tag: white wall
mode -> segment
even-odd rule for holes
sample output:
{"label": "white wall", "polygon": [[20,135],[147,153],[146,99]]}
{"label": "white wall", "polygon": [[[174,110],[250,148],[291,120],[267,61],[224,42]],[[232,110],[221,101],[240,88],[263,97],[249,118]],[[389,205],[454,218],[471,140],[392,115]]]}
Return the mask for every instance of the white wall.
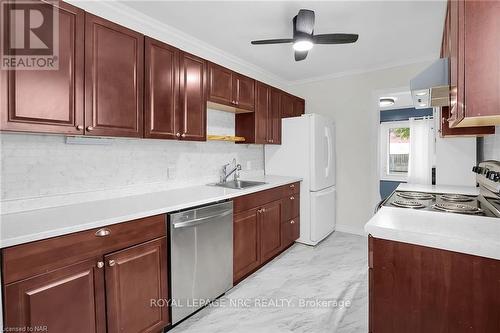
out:
{"label": "white wall", "polygon": [[355,75],[329,79],[292,86],[290,90],[306,99],[306,112],[323,114],[331,117],[336,121],[337,173],[337,195],[338,201],[337,230],[361,233],[364,225],[372,215],[376,204],[380,198],[378,188],[379,175],[378,170],[378,142],[379,112],[376,102],[375,91],[409,86],[409,80],[427,66],[430,62],[425,62]]}
{"label": "white wall", "polygon": [[496,134],[494,135],[486,136],[483,141],[484,157],[485,160],[496,160],[500,161],[500,126],[496,126]]}
{"label": "white wall", "polygon": [[440,138],[439,135],[436,139],[436,185],[476,186],[475,175],[471,170],[474,165],[476,165],[476,138],[472,137]]}

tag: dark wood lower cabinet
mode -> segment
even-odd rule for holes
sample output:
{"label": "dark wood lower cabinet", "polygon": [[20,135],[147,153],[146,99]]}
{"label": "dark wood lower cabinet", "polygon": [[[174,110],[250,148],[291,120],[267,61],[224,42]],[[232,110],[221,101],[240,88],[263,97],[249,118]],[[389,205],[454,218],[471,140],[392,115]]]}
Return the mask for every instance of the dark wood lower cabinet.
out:
{"label": "dark wood lower cabinet", "polygon": [[137,333],[142,332],[157,332],[169,323],[168,308],[151,306],[152,302],[159,299],[167,299],[167,250],[166,237],[110,254],[105,256],[106,294],[108,333],[121,332]]}
{"label": "dark wood lower cabinet", "polygon": [[300,219],[298,216],[290,220],[283,222],[282,223],[282,248],[286,248],[293,244],[300,236]]}
{"label": "dark wood lower cabinet", "polygon": [[476,256],[369,237],[370,281],[370,333],[400,333],[447,332],[460,333],[464,332],[487,333],[500,332],[500,261]]}
{"label": "dark wood lower cabinet", "polygon": [[104,269],[97,266],[97,262],[101,262],[102,258],[94,258],[24,280],[10,284],[5,286],[4,304],[5,308],[5,328],[25,330],[27,332],[34,330],[38,327],[40,331],[45,331],[51,333],[67,332],[78,333],[106,333],[104,289]]}
{"label": "dark wood lower cabinet", "polygon": [[152,300],[168,300],[168,287],[167,246],[164,215],[158,215],[128,222],[20,245],[2,249],[2,267],[4,320],[5,330],[29,332],[37,330],[52,333],[159,332],[170,323],[168,307],[152,307]]}
{"label": "dark wood lower cabinet", "polygon": [[[285,204],[286,200],[290,200],[290,196],[299,196],[299,182],[235,198],[233,202],[234,211],[233,242],[234,246],[233,271],[233,281],[235,285],[244,278],[269,261],[291,245],[299,238],[300,230],[298,201],[292,205]],[[295,216],[293,220],[284,221],[283,216]]]}
{"label": "dark wood lower cabinet", "polygon": [[261,235],[260,238],[261,258],[261,262],[265,262],[272,258],[280,252],[281,246],[281,201],[277,201],[266,205],[260,209],[258,215]]}
{"label": "dark wood lower cabinet", "polygon": [[238,214],[234,215],[233,238],[234,245],[233,264],[233,280],[238,281],[258,267],[260,263],[259,229],[259,222],[257,216],[257,211],[252,209]]}

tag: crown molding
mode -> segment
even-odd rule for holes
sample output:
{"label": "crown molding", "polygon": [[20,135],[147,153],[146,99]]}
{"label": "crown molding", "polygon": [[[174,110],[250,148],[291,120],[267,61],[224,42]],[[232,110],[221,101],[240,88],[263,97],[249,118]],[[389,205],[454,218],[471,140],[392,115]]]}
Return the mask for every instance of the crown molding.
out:
{"label": "crown molding", "polygon": [[423,57],[410,59],[404,61],[387,63],[379,66],[375,66],[367,68],[360,68],[342,72],[333,73],[325,75],[313,77],[301,80],[288,81],[289,87],[312,83],[316,82],[344,77],[358,75],[383,70],[405,66],[415,64],[433,61],[439,59],[439,54],[434,54]]}
{"label": "crown molding", "polygon": [[98,15],[122,25],[140,32],[146,35],[172,45],[184,51],[194,54],[198,56],[269,84],[285,90],[289,85],[288,81],[264,69],[203,41],[178,29],[138,11],[128,6],[121,1],[111,0],[102,1],[72,0],[67,1],[93,14]]}

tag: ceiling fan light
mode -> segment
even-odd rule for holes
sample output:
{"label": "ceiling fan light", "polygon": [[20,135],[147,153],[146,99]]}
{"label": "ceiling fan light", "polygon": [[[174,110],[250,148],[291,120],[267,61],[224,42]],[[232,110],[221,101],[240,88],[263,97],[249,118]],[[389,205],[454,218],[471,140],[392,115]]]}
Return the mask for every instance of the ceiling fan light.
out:
{"label": "ceiling fan light", "polygon": [[311,41],[307,40],[299,40],[293,43],[293,49],[297,51],[308,51],[312,49],[313,48],[313,44]]}

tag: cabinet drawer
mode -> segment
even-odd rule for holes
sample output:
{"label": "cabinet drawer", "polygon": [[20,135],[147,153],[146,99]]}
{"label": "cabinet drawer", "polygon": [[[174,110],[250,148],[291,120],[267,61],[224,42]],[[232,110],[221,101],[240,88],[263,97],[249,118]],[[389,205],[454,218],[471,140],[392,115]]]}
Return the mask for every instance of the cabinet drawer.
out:
{"label": "cabinet drawer", "polygon": [[294,241],[298,239],[300,236],[300,217],[296,217],[283,223],[282,226],[281,233],[282,231],[282,248],[286,248],[294,243]]}
{"label": "cabinet drawer", "polygon": [[287,221],[295,217],[299,216],[300,208],[300,194],[296,193],[298,194],[292,194],[282,199],[282,221]]}
{"label": "cabinet drawer", "polygon": [[[7,248],[2,251],[3,259],[2,267],[5,284],[26,278],[38,274],[46,272],[92,257],[118,250],[166,235],[165,215],[154,216],[122,223],[43,240]],[[98,231],[110,234],[104,236],[97,236]]]}
{"label": "cabinet drawer", "polygon": [[285,197],[291,196],[291,195],[300,193],[300,182],[294,182],[296,183],[289,184],[281,187],[282,189],[282,196]]}
{"label": "cabinet drawer", "polygon": [[283,187],[277,187],[270,189],[238,197],[233,200],[233,207],[234,213],[238,213],[244,211],[262,206],[269,203],[273,201],[280,200],[283,196]]}

